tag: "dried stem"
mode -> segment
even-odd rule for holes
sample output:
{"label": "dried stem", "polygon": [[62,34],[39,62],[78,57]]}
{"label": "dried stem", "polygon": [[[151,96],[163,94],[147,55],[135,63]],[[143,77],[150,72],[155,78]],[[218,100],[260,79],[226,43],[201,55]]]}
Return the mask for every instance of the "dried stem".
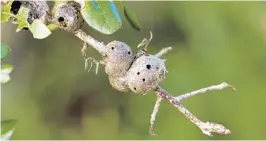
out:
{"label": "dried stem", "polygon": [[181,101],[189,98],[198,94],[207,93],[205,92],[216,90],[221,90],[226,88],[230,88],[234,91],[236,91],[236,89],[230,85],[224,82],[218,85],[215,85],[200,89],[189,93],[183,94],[179,96],[175,97],[177,101]]}
{"label": "dried stem", "polygon": [[80,29],[78,30],[74,33],[75,35],[76,36],[81,40],[87,43],[99,52],[102,56],[104,55],[105,45],[101,42],[100,42],[87,34],[82,30]]}
{"label": "dried stem", "polygon": [[85,42],[84,41],[83,46],[81,50],[82,55],[84,58],[84,59],[88,58],[88,57],[86,53],[87,47],[88,49],[88,44]]}
{"label": "dried stem", "polygon": [[172,47],[166,47],[164,48],[159,52],[156,54],[155,55],[155,56],[160,57],[167,53],[171,50],[172,50]]}
{"label": "dried stem", "polygon": [[139,48],[141,47],[144,46],[143,51],[147,52],[148,50],[148,46],[153,37],[152,31],[150,31],[150,38],[149,39],[145,38],[140,42],[142,43],[138,43],[140,44],[136,47]]}
{"label": "dried stem", "polygon": [[167,100],[174,106],[183,114],[193,123],[199,127],[205,135],[212,136],[212,133],[226,134],[230,134],[231,133],[229,129],[226,129],[223,125],[215,123],[209,122],[204,122],[200,120],[188,110],[180,103],[181,101],[197,94],[198,94],[213,90],[220,90],[229,87],[235,90],[234,88],[226,83],[222,83],[222,84],[212,86],[198,90],[196,90],[196,91],[175,97],[173,96],[163,89],[159,87],[158,88],[156,91],[157,97],[157,101],[154,107],[153,112],[151,116],[150,129],[150,133],[151,135],[155,135],[153,132],[153,128],[155,120],[156,115],[158,111],[158,109],[160,105],[161,100],[160,97]]}
{"label": "dried stem", "polygon": [[[94,63],[96,66],[95,70],[96,76],[98,74],[98,70],[99,68],[100,62],[98,61],[92,57],[89,57],[85,59],[85,71],[87,68],[89,73],[92,68]],[[88,68],[88,65],[90,61],[90,68]]]}
{"label": "dried stem", "polygon": [[154,124],[156,119],[156,115],[159,109],[160,104],[163,99],[162,97],[158,96],[157,95],[157,100],[154,106],[153,113],[152,111],[150,122],[150,127],[149,134],[154,136],[155,135],[156,135],[153,131]]}

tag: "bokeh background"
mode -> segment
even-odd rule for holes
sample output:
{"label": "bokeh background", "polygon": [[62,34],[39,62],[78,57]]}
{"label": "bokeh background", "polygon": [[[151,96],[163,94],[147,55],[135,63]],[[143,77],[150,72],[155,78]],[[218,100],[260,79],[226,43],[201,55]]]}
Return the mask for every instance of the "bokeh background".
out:
{"label": "bokeh background", "polygon": [[[83,43],[72,34],[59,30],[54,31],[52,35],[43,40],[34,40],[30,32],[24,31],[15,33],[16,26],[9,23],[1,24],[1,41],[9,45],[12,50],[11,55],[1,63],[11,63],[15,68],[11,75],[12,79],[7,85],[3,85],[1,91],[1,119],[18,119],[12,139],[16,140],[45,139],[126,139],[266,139],[266,87],[266,2],[180,2],[176,1],[168,2],[140,2],[126,2],[134,9],[143,29],[139,32],[133,29],[125,19],[123,13],[123,27],[113,35],[103,35],[95,31],[87,25],[83,26],[87,33],[99,40],[107,43],[113,40],[119,40],[125,42],[131,46],[136,53],[136,45],[145,37],[149,37],[149,30],[153,31],[154,37],[149,47],[150,53],[156,53],[163,47],[172,46],[174,50],[165,56],[167,60],[166,64],[169,71],[166,79],[161,86],[174,95],[178,95],[211,85],[227,82],[236,87],[237,91],[235,93],[228,89],[220,91],[211,92],[196,96],[183,102],[188,109],[202,120],[222,123],[232,131],[232,135],[216,135],[211,138],[206,136],[193,124],[176,109],[165,100],[161,106],[156,120],[155,129],[159,136],[151,138],[148,134],[150,116],[156,99],[154,92],[144,96],[131,93],[121,93],[113,89],[109,84],[107,76],[101,66],[98,76],[92,71],[88,73],[84,69],[84,62],[80,52]],[[89,55],[99,59],[97,52],[89,47]]]}

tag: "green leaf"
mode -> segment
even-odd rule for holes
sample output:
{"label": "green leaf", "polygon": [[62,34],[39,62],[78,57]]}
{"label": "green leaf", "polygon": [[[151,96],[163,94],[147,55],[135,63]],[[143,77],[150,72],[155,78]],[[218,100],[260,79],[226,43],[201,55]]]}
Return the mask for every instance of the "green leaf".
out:
{"label": "green leaf", "polygon": [[8,56],[11,50],[6,44],[1,43],[1,60],[2,60]]}
{"label": "green leaf", "polygon": [[100,1],[93,0],[89,1],[84,1],[84,7],[82,7],[81,12],[82,15],[87,24],[96,30],[104,34],[111,34],[115,33],[118,29],[120,29],[122,25],[122,21],[119,13],[118,10],[115,5],[112,1]]}
{"label": "green leaf", "polygon": [[2,120],[1,123],[1,135],[5,134],[11,130],[13,130],[15,125],[17,122],[17,120],[12,120],[14,119],[10,120]]}
{"label": "green leaf", "polygon": [[34,20],[30,27],[31,28],[29,28],[32,33],[34,38],[39,39],[43,39],[47,37],[51,34],[51,32],[48,28],[41,20],[37,19],[35,20]]}
{"label": "green leaf", "polygon": [[10,76],[9,75],[12,71],[13,70],[13,66],[8,64],[9,65],[5,65],[1,66],[0,75],[1,73],[0,79],[0,83],[3,84],[4,84],[10,81]]}
{"label": "green leaf", "polygon": [[14,15],[11,13],[11,7],[13,0],[11,0],[2,7],[4,8],[1,8],[1,23],[7,22],[10,18],[11,17]]}
{"label": "green leaf", "polygon": [[17,120],[2,120],[1,123],[1,141],[4,140],[9,140],[12,135],[15,128],[15,126],[17,122]]}
{"label": "green leaf", "polygon": [[30,28],[30,25],[27,20],[28,18],[28,14],[30,10],[28,8],[22,7],[21,7],[18,12],[18,14],[14,16],[16,18],[14,22],[12,23],[18,24],[18,27],[16,31],[17,32],[21,31],[22,29],[26,27],[26,28]]}
{"label": "green leaf", "polygon": [[124,14],[127,20],[133,28],[139,31],[140,31],[140,25],[138,20],[136,16],[134,11],[128,6],[125,6],[127,5],[123,3],[123,5],[124,11],[123,9],[124,13]]}
{"label": "green leaf", "polygon": [[5,5],[1,12],[1,22],[5,22],[8,21],[9,18],[13,16],[15,18],[13,22],[14,24],[18,24],[18,27],[16,31],[17,32],[21,31],[24,28],[29,28],[32,33],[34,38],[39,39],[43,39],[47,37],[51,34],[51,32],[47,26],[40,20],[38,19],[34,20],[32,24],[29,24],[28,21],[27,21],[30,10],[29,9],[24,7],[20,7],[20,8],[17,15],[13,15],[10,11],[13,0],[10,1],[10,2]]}

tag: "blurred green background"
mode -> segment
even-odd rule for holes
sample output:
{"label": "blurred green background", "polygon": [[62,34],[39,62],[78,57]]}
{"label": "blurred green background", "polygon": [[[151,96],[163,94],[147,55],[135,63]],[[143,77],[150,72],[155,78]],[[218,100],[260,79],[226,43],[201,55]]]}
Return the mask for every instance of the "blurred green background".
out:
{"label": "blurred green background", "polygon": [[[166,64],[169,71],[166,79],[161,86],[174,95],[178,95],[211,85],[227,82],[236,87],[238,92],[234,93],[228,89],[220,91],[211,92],[196,96],[183,102],[188,109],[202,120],[222,123],[232,131],[232,135],[216,135],[212,138],[206,136],[193,124],[176,109],[165,100],[161,106],[155,124],[155,131],[160,136],[154,137],[148,136],[149,120],[156,98],[153,92],[146,96],[130,93],[121,93],[113,89],[109,84],[107,76],[101,66],[98,76],[93,71],[89,72],[84,71],[84,63],[80,50],[82,46],[82,42],[72,34],[58,30],[46,39],[42,40],[34,40],[30,32],[24,31],[15,33],[16,26],[9,23],[1,24],[1,41],[9,45],[12,50],[11,55],[1,63],[11,63],[15,68],[11,75],[12,81],[2,86],[1,103],[1,119],[18,119],[12,139],[60,140],[73,139],[214,139],[266,139],[266,106],[265,102],[266,96],[266,2],[172,2],[127,2],[135,11],[142,26],[142,32],[135,31],[123,17],[123,27],[116,33],[110,36],[101,34],[86,25],[83,26],[87,33],[99,40],[107,43],[113,40],[119,40],[127,43],[137,52],[137,44],[145,37],[149,37],[149,30],[153,31],[154,37],[149,47],[151,53],[157,53],[162,47],[173,46],[173,50],[165,56],[167,60]],[[89,55],[99,59],[99,54],[89,47]]]}

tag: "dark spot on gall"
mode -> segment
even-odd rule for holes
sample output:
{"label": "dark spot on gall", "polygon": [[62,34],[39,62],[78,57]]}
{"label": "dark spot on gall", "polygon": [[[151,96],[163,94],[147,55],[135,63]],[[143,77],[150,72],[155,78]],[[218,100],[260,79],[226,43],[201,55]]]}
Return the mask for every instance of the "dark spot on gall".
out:
{"label": "dark spot on gall", "polygon": [[134,87],[134,90],[136,90],[136,87]]}
{"label": "dark spot on gall", "polygon": [[63,17],[59,17],[58,20],[58,22],[64,22],[64,18]]}
{"label": "dark spot on gall", "polygon": [[141,72],[137,72],[137,75],[141,74],[139,73]]}
{"label": "dark spot on gall", "polygon": [[10,12],[16,15],[18,12],[22,4],[20,1],[13,1],[11,5],[11,7]]}
{"label": "dark spot on gall", "polygon": [[129,56],[131,53],[129,50],[128,52]]}
{"label": "dark spot on gall", "polygon": [[145,81],[145,78],[143,78],[142,81]]}
{"label": "dark spot on gall", "polygon": [[147,66],[146,64],[147,69],[150,69],[151,67],[152,66],[148,64]]}
{"label": "dark spot on gall", "polygon": [[114,47],[113,47],[110,49],[114,50]]}

